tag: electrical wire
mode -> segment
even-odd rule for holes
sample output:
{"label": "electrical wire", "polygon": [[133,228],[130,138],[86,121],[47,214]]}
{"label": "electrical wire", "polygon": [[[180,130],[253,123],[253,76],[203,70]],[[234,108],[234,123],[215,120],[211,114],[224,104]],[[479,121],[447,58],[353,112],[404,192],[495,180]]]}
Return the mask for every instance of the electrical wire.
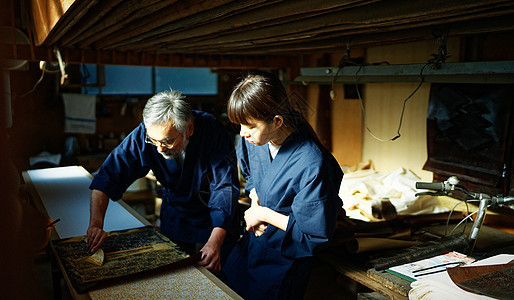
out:
{"label": "electrical wire", "polygon": [[407,103],[412,97],[417,92],[424,82],[423,70],[429,65],[431,65],[433,69],[439,69],[442,63],[444,63],[449,55],[447,55],[446,46],[446,37],[448,33],[447,27],[445,28],[437,35],[438,49],[438,54],[432,54],[432,58],[420,69],[420,82],[414,90],[403,102],[403,104],[396,134],[393,138],[387,139],[382,139],[376,136],[370,129],[367,122],[366,113],[361,95],[358,86],[358,82],[359,78],[357,76],[361,69],[365,65],[353,63],[350,59],[350,40],[348,40],[347,45],[346,52],[341,59],[339,63],[338,69],[332,81],[332,88],[330,92],[330,96],[333,101],[335,98],[335,83],[341,69],[344,67],[345,63],[352,63],[360,66],[355,75],[357,78],[355,86],[357,94],[359,99],[362,112],[364,125],[367,131],[372,137],[381,142],[386,142],[393,141],[401,137],[401,130],[403,122],[403,119]]}
{"label": "electrical wire", "polygon": [[40,77],[36,82],[32,88],[28,91],[21,95],[17,95],[16,93],[13,93],[14,98],[21,98],[25,97],[30,94],[34,92],[37,87],[42,81],[46,73],[52,74],[54,73],[58,73],[61,71],[56,71],[48,70],[46,67],[46,62],[42,62],[40,68],[42,72]]}
{"label": "electrical wire", "polygon": [[[455,210],[457,206],[461,204],[461,203],[465,203],[466,205],[466,211],[469,216],[469,212],[470,214],[468,202],[479,202],[475,200],[466,200],[464,201],[463,201],[456,203],[450,211],[450,212],[447,219],[445,227],[445,231],[444,235],[446,236],[447,235],[447,231],[448,229],[451,216]],[[464,225],[464,227],[463,232],[464,232],[466,227],[467,221]]]}
{"label": "electrical wire", "polygon": [[22,98],[30,94],[35,91],[35,90],[39,84],[40,84],[44,77],[46,70],[44,66],[43,66],[41,75],[40,77],[32,88],[33,89],[31,89],[25,93],[21,95],[17,95],[16,93],[13,93],[13,96],[16,98]]}
{"label": "electrical wire", "polygon": [[473,212],[474,213],[469,214],[455,226],[449,234],[450,235],[456,230],[458,226],[459,226],[464,222],[468,220],[466,219],[472,219],[470,218],[480,210],[477,210]]}
{"label": "electrical wire", "polygon": [[[402,109],[397,130],[397,134],[395,137],[388,139],[382,139],[376,136],[370,129],[367,122],[366,113],[363,102],[360,92],[358,88],[358,81],[355,85],[357,94],[359,99],[362,112],[364,125],[366,129],[371,136],[377,140],[381,142],[386,142],[393,141],[399,138],[401,135],[400,131],[403,123],[403,119],[406,106],[407,102],[411,99],[413,95],[417,92],[424,82],[423,70],[432,63],[427,63],[420,69],[420,83],[408,97],[404,100]],[[357,70],[356,75],[357,76],[361,69],[363,65]]]}

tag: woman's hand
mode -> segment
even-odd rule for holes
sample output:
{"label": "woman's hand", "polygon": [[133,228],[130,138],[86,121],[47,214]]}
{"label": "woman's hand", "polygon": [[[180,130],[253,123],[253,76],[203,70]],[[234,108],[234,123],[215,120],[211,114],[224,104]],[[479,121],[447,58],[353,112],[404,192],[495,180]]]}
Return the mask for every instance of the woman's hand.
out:
{"label": "woman's hand", "polygon": [[267,228],[268,224],[270,224],[276,227],[285,231],[288,223],[289,217],[273,210],[267,207],[261,206],[260,202],[255,189],[252,189],[250,193],[250,197],[252,201],[251,207],[245,211],[244,217],[246,222],[246,230],[250,232],[254,232],[255,236],[260,236],[264,234]]}
{"label": "woman's hand", "polygon": [[[267,224],[262,223],[259,219],[258,213],[259,215],[258,206],[260,209],[260,202],[257,194],[255,188],[250,191],[251,207],[245,212],[246,230],[250,232],[254,232],[255,236],[261,236],[265,231],[267,227]],[[251,223],[252,225],[248,225]]]}
{"label": "woman's hand", "polygon": [[255,236],[258,237],[264,234],[267,228],[267,225],[263,223],[257,226],[252,227],[247,231],[251,232],[253,231]]}
{"label": "woman's hand", "polygon": [[[249,231],[253,231],[256,229],[258,229],[262,231],[265,230],[265,226],[263,223],[262,218],[264,213],[263,209],[265,209],[265,208],[257,204],[255,204],[245,211],[244,217],[246,222],[246,230]],[[264,225],[264,226],[263,228],[259,225]]]}

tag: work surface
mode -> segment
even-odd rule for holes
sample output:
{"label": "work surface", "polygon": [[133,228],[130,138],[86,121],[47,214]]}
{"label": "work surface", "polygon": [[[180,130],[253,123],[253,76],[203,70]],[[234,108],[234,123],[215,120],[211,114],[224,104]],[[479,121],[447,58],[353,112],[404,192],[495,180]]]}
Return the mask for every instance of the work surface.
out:
{"label": "work surface", "polygon": [[[24,172],[24,178],[30,188],[32,193],[41,205],[40,209],[48,214],[48,217],[53,220],[60,220],[56,223],[55,231],[60,239],[81,236],[85,234],[87,230],[89,222],[89,202],[91,191],[88,189],[92,179],[90,174],[81,167],[74,166],[70,167],[66,167],[32,170]],[[104,228],[106,232],[142,227],[149,224],[146,220],[130,211],[124,202],[120,202],[110,201],[106,214]]]}
{"label": "work surface", "polygon": [[[320,259],[326,262],[338,271],[342,278],[341,280],[352,280],[360,284],[389,299],[408,299],[408,294],[411,289],[411,281],[385,271],[376,271],[369,263],[369,258],[378,256],[382,253],[394,253],[395,250],[376,251],[371,253],[351,253],[339,246],[335,246],[330,248],[320,255]],[[483,226],[480,232],[475,249],[476,258],[480,259],[499,254],[514,254],[514,235],[485,226]],[[422,226],[419,230],[435,235],[442,236],[445,231],[445,225]],[[469,233],[469,226],[465,233]]]}
{"label": "work surface", "polygon": [[[60,219],[53,231],[51,237],[51,243],[53,251],[56,256],[57,266],[61,271],[73,297],[83,299],[144,299],[153,298],[168,299],[178,297],[196,299],[239,299],[241,298],[215,276],[203,267],[191,265],[179,268],[159,268],[118,278],[112,278],[95,286],[84,293],[79,293],[74,287],[66,271],[63,253],[56,250],[56,246],[64,239],[84,236],[87,230],[89,218],[89,204],[91,175],[81,167],[76,166],[25,171],[23,175],[34,200],[34,204],[52,220]],[[115,202],[110,201],[106,217],[105,231],[123,231],[151,225],[122,201]]]}

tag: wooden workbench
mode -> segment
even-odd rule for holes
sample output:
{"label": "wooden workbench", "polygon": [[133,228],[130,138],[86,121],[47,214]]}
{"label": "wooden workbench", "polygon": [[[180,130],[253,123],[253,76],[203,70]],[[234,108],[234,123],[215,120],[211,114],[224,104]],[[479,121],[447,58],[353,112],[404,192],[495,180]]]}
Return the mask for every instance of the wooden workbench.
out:
{"label": "wooden workbench", "polygon": [[[339,273],[343,280],[351,280],[374,291],[375,296],[371,299],[378,299],[382,298],[393,299],[408,299],[408,293],[411,288],[410,281],[385,271],[377,271],[373,268],[368,268],[364,266],[362,260],[351,257],[351,254],[343,253],[337,248],[330,248],[320,254],[319,258],[333,267]],[[489,253],[494,254],[504,253],[499,249],[509,245],[513,246],[505,249],[514,252],[514,235],[483,225],[478,237],[474,253],[481,255]],[[443,236],[445,231],[445,225],[437,225],[422,227],[421,229],[436,235]],[[465,233],[469,234],[470,227],[469,225]],[[509,251],[508,254],[514,254]],[[360,297],[366,299],[366,297]]]}
{"label": "wooden workbench", "polygon": [[[81,294],[74,289],[56,252],[53,251],[54,266],[61,272],[52,271],[53,275],[59,273],[63,276],[73,298],[78,299],[142,299],[155,298],[164,299],[179,295],[183,298],[224,299],[242,299],[214,275],[201,266],[189,266],[178,269],[159,269],[158,271],[132,275],[117,279],[111,280]],[[34,205],[52,220],[61,219],[52,231],[50,245],[56,240],[84,235],[87,231],[89,216],[89,205],[91,176],[82,166],[66,167],[24,171],[23,176]],[[148,221],[142,217],[129,206],[121,200],[109,203],[104,229],[108,231],[124,230],[151,225]],[[61,284],[56,285],[54,277],[54,289]]]}

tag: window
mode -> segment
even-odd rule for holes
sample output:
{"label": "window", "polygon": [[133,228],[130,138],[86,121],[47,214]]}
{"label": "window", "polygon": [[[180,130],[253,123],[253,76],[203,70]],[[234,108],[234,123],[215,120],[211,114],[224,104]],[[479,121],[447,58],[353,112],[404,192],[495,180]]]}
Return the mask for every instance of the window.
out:
{"label": "window", "polygon": [[180,91],[187,95],[218,95],[218,75],[211,72],[209,68],[176,68],[156,67],[122,66],[107,65],[104,67],[105,81],[105,85],[100,88],[98,85],[97,74],[98,67],[95,65],[82,65],[82,82],[85,86],[82,89],[82,93],[87,94],[122,95],[139,94],[137,95],[153,94],[171,89]]}
{"label": "window", "polygon": [[155,69],[155,91],[156,93],[171,89],[178,90],[187,95],[218,95],[218,77],[216,73],[211,73],[209,68],[167,68],[159,67]]}

